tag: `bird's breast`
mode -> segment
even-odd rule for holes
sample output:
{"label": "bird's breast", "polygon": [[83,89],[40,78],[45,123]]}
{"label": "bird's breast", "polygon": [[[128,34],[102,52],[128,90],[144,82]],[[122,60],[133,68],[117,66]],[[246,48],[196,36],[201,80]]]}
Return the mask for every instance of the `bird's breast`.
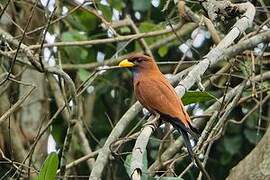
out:
{"label": "bird's breast", "polygon": [[132,69],[133,79],[134,81],[140,79],[141,74],[140,74],[138,69],[137,68],[133,68],[135,69]]}

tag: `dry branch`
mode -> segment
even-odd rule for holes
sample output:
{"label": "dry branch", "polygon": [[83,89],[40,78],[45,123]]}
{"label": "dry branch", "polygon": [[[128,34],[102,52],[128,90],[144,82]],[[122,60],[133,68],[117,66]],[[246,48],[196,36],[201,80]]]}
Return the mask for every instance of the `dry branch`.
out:
{"label": "dry branch", "polygon": [[27,92],[7,111],[3,114],[1,115],[0,120],[0,127],[2,123],[9,117],[10,117],[11,114],[18,109],[21,104],[23,104],[23,103],[31,94],[35,88],[35,87],[33,84],[32,87],[27,91],[29,92]]}
{"label": "dry branch", "polygon": [[270,166],[269,168],[270,162],[270,140],[269,142],[270,136],[270,129],[269,127],[264,136],[252,151],[241,161],[231,170],[229,176],[225,179],[230,180],[237,180],[241,179],[252,180],[266,180],[270,179]]}
{"label": "dry branch", "polygon": [[243,32],[249,27],[252,25],[253,19],[255,15],[255,7],[250,3],[248,3],[244,6],[248,9],[247,10],[244,16],[236,22],[231,31],[224,37],[220,43],[207,54],[200,63],[193,68],[192,69],[189,73],[186,78],[181,81],[180,81],[179,85],[175,88],[177,93],[178,94],[182,96],[185,92],[187,90],[196,82],[200,81],[201,77],[208,68],[216,63],[221,60],[220,56],[224,56],[226,53],[225,49],[232,45],[235,39]]}
{"label": "dry branch", "polygon": [[[181,137],[180,137],[172,144],[166,149],[161,156],[161,161],[164,162],[168,160],[174,156],[183,145],[183,143]],[[204,114],[211,114],[215,112],[220,110],[222,98],[221,98],[213,104],[207,109],[204,112]],[[225,97],[224,102],[228,102],[231,99],[236,96],[237,92],[238,94],[241,89],[241,86],[239,85],[235,87],[228,92]],[[246,87],[248,87],[250,86],[252,81],[260,82],[262,78],[262,80],[266,80],[270,79],[270,72],[267,72],[261,75],[256,76],[250,81],[247,82]],[[153,171],[158,170],[161,168],[160,163],[157,159],[150,167],[148,170],[150,172],[155,172]],[[197,127],[201,127],[205,122],[205,119],[201,118],[199,118],[194,121]],[[202,138],[206,138],[204,134]]]}
{"label": "dry branch", "polygon": [[135,145],[132,152],[131,165],[130,164],[131,177],[133,180],[137,180],[141,179],[141,176],[143,172],[143,159],[144,155],[146,152],[146,147],[148,143],[150,136],[154,131],[157,128],[158,124],[159,115],[155,116],[151,116],[149,119],[149,122],[145,124],[144,128],[141,130],[140,134],[137,138]]}
{"label": "dry branch", "polygon": [[[109,43],[126,41],[131,40],[136,40],[138,39],[150,37],[157,36],[169,33],[173,32],[172,31],[171,29],[167,29],[163,30],[160,30],[151,32],[147,32],[143,33],[129,35],[121,36],[110,38],[100,39],[84,41],[80,41],[64,42],[58,42],[50,44],[44,44],[43,47],[61,47],[66,46],[64,47],[71,46],[84,46],[93,45],[104,44]],[[31,50],[35,49],[40,48],[41,45],[33,45],[26,47],[27,50]],[[175,28],[176,29],[177,29],[181,26],[177,25]]]}
{"label": "dry branch", "polygon": [[0,30],[0,34],[1,38],[5,40],[9,43],[15,46],[20,48],[20,44],[22,48],[28,59],[35,68],[39,71],[44,72],[50,75],[55,74],[62,78],[63,78],[69,89],[71,94],[71,98],[73,102],[73,106],[71,108],[71,112],[69,117],[67,134],[64,143],[61,160],[60,166],[61,170],[61,174],[63,177],[65,173],[66,159],[66,155],[69,149],[70,144],[74,126],[77,119],[78,121],[79,117],[79,114],[77,106],[78,104],[78,100],[76,94],[76,89],[72,79],[69,76],[69,75],[59,68],[57,67],[51,67],[45,62],[43,62],[44,66],[44,69],[42,69],[37,57],[35,56],[31,50],[27,49],[27,46],[15,40],[12,36],[1,29]]}

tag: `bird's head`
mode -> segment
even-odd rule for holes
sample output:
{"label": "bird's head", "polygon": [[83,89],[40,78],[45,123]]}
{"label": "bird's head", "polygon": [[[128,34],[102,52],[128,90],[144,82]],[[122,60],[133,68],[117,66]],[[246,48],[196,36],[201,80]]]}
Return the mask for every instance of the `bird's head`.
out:
{"label": "bird's head", "polygon": [[154,71],[158,70],[159,71],[158,67],[155,62],[153,58],[152,57],[141,54],[135,54],[130,56],[126,59],[122,60],[119,64],[120,67],[124,67],[129,68],[133,71],[140,71],[138,72],[145,71]]}

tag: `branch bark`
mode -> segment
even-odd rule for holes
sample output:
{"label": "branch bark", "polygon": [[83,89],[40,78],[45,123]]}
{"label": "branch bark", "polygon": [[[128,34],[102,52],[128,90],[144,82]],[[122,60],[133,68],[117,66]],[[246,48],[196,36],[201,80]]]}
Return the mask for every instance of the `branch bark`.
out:
{"label": "branch bark", "polygon": [[147,122],[137,138],[135,145],[132,152],[131,164],[130,166],[131,174],[131,178],[134,180],[140,180],[141,178],[142,173],[146,173],[144,172],[143,171],[143,157],[146,152],[146,147],[148,143],[149,139],[151,135],[158,126],[158,123],[159,115],[154,116],[152,115],[148,123]]}
{"label": "branch bark", "polygon": [[231,170],[229,176],[225,179],[230,180],[237,180],[241,179],[252,180],[266,180],[270,179],[270,130],[269,126],[265,134],[261,140],[251,152]]}
{"label": "branch bark", "polygon": [[[155,161],[149,168],[148,171],[151,173],[155,171],[160,169],[162,164],[160,164],[160,161],[161,159],[161,162],[164,162],[168,160],[174,156],[183,145],[183,142],[181,137],[180,137],[163,152],[160,159]],[[231,99],[236,96],[236,95],[241,89],[241,85],[238,85],[229,91],[226,95],[224,102],[227,102]],[[219,110],[221,105],[222,98],[220,98],[219,101],[216,102],[203,112],[205,113],[203,114],[210,114],[214,112]],[[263,76],[259,75],[254,77],[255,78],[250,81],[261,81],[261,79],[265,80],[270,79],[270,72],[267,72],[262,75]],[[205,120],[201,118],[199,118],[193,123],[197,126],[195,127],[200,127],[204,124]],[[246,85],[248,87],[252,84],[248,81]]]}

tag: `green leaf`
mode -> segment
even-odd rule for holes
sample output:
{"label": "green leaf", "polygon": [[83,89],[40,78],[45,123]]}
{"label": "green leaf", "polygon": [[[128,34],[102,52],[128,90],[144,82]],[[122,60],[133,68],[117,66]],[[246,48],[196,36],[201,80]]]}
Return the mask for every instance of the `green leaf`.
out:
{"label": "green leaf", "polygon": [[151,1],[147,0],[133,0],[133,10],[136,11],[146,11],[150,9],[151,7]]}
{"label": "green leaf", "polygon": [[79,30],[86,30],[84,26],[80,21],[79,17],[75,15],[73,16],[67,16],[66,21],[67,19],[67,23],[73,30],[73,28]]}
{"label": "green leaf", "polygon": [[125,7],[125,3],[121,0],[109,0],[109,2],[110,6],[111,6],[117,10],[120,11]]}
{"label": "green leaf", "polygon": [[127,34],[131,32],[130,28],[125,26],[126,27],[121,27],[120,30],[121,34]]}
{"label": "green leaf", "polygon": [[139,27],[139,31],[142,32],[147,32],[155,30],[159,30],[160,28],[161,27],[151,22],[147,21],[148,22],[142,22]]}
{"label": "green leaf", "polygon": [[[81,63],[87,61],[88,57],[88,52],[86,49],[79,47],[71,46],[73,47],[64,47],[63,56],[64,54],[63,62],[66,63],[66,62],[71,63],[69,62],[76,63]],[[61,37],[62,39],[62,41],[82,41],[87,39],[86,35],[85,33],[81,33],[77,31],[72,31],[70,32],[64,32]]]}
{"label": "green leaf", "polygon": [[76,31],[70,31],[62,33],[61,38],[62,36],[62,41],[81,41],[86,40],[88,39],[85,33]]}
{"label": "green leaf", "polygon": [[64,32],[63,34],[62,32],[62,41],[73,41],[74,39],[72,34],[68,32]]}
{"label": "green leaf", "polygon": [[99,4],[99,6],[98,6],[100,10],[101,10],[103,15],[104,15],[107,20],[111,20],[112,18],[112,12],[110,7],[106,5]]}
{"label": "green leaf", "polygon": [[[147,22],[142,22],[139,26],[139,30],[141,33],[145,32],[149,32],[159,30],[166,28],[165,27],[159,24],[160,25],[155,24],[150,21],[145,21]],[[160,38],[152,37],[152,38],[150,37],[148,38],[145,39],[145,40],[147,44],[152,44],[158,40]],[[161,38],[163,37],[167,37],[165,36],[160,36]]]}
{"label": "green leaf", "polygon": [[78,73],[81,80],[82,81],[88,80],[86,79],[88,78],[90,74],[87,70],[83,69],[79,69]]}
{"label": "green leaf", "polygon": [[196,103],[208,101],[213,99],[217,99],[214,96],[207,92],[193,91],[188,91],[182,98],[183,103],[186,105],[194,103]]}
{"label": "green leaf", "polygon": [[163,46],[158,49],[158,54],[162,57],[164,57],[168,52],[168,47],[167,46]]}
{"label": "green leaf", "polygon": [[59,162],[59,161],[57,153],[53,152],[51,153],[50,153],[43,164],[39,174],[37,178],[37,180],[55,180],[56,178],[56,174]]}
{"label": "green leaf", "polygon": [[79,12],[78,18],[80,22],[83,27],[84,28],[80,28],[83,30],[87,32],[92,32],[96,29],[98,25],[98,21],[97,17],[90,13],[84,12],[80,13]]}
{"label": "green leaf", "polygon": [[80,59],[84,60],[87,59],[88,54],[87,50],[83,49],[81,49],[80,58]]}

